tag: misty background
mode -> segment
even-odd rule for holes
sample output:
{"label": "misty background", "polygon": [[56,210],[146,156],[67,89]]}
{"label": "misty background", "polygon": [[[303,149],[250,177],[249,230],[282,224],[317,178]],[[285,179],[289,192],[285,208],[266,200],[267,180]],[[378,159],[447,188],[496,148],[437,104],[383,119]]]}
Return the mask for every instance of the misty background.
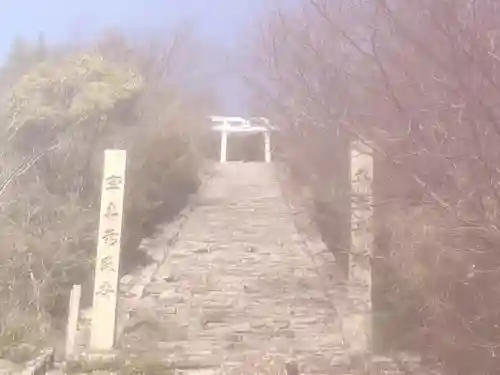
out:
{"label": "misty background", "polygon": [[4,61],[14,40],[19,37],[33,42],[42,34],[48,44],[92,40],[108,29],[119,30],[134,38],[139,38],[153,34],[160,34],[179,27],[189,27],[205,42],[213,48],[212,60],[204,62],[216,75],[220,85],[217,89],[221,102],[223,114],[248,116],[245,88],[236,72],[231,68],[249,36],[247,31],[258,26],[258,21],[271,6],[271,2],[264,0],[240,0],[236,1],[218,0],[163,0],[133,1],[105,0],[74,1],[54,0],[41,1],[23,0],[17,1],[4,0],[0,2],[0,64]]}
{"label": "misty background", "polygon": [[[63,339],[69,293],[73,284],[83,284],[83,306],[90,305],[99,211],[103,150],[111,148],[126,149],[128,162],[122,256],[124,273],[144,266],[149,260],[139,244],[174,219],[197,190],[220,151],[220,136],[209,131],[209,115],[266,116],[278,129],[271,142],[274,163],[283,173],[287,188],[297,196],[346,275],[352,257],[350,220],[353,204],[350,171],[351,144],[355,141],[368,144],[374,157],[373,206],[374,211],[371,268],[375,351],[382,353],[408,352],[452,375],[495,375],[500,373],[500,301],[498,297],[500,278],[500,102],[500,9],[498,0],[163,0],[126,1],[0,0],[0,305],[0,358],[29,358],[36,349]],[[232,161],[263,156],[261,137],[242,137],[228,145]]]}

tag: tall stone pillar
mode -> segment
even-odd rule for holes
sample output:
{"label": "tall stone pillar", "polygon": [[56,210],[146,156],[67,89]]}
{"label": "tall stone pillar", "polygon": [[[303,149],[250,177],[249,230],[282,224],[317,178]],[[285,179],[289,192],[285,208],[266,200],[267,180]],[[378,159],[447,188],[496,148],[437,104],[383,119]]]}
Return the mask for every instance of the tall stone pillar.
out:
{"label": "tall stone pillar", "polygon": [[349,254],[348,290],[350,306],[343,321],[343,333],[348,342],[351,349],[356,353],[370,353],[372,349],[372,278],[371,261],[373,253],[374,240],[373,225],[373,194],[372,190],[373,176],[373,156],[371,147],[359,141],[351,143],[351,167],[350,171],[351,187],[351,242]]}
{"label": "tall stone pillar", "polygon": [[118,285],[120,258],[124,192],[126,161],[126,150],[106,150],[105,155],[101,199],[100,221],[98,235],[97,254],[95,270],[92,320],[90,336],[90,350],[101,351],[111,350],[114,346],[116,326],[116,315],[118,292]]}

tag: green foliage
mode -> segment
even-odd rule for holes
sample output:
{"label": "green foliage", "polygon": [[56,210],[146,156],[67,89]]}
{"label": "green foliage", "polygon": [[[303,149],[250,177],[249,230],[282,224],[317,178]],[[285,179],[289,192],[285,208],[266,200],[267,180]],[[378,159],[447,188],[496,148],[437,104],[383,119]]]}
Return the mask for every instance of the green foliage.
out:
{"label": "green foliage", "polygon": [[40,63],[26,73],[14,87],[9,99],[9,108],[10,114],[15,120],[15,126],[20,127],[32,123],[43,123],[54,126],[66,126],[92,118],[98,118],[113,110],[118,103],[129,100],[139,93],[143,87],[141,76],[129,67],[120,66],[105,61],[101,56],[82,54],[75,57],[71,56],[60,61]]}
{"label": "green foliage", "polygon": [[175,369],[162,358],[132,359],[125,360],[124,358],[115,358],[108,360],[105,359],[92,361],[71,361],[66,364],[65,369],[65,374],[87,374],[101,372],[112,372],[121,375],[167,375],[175,372]]}
{"label": "green foliage", "polygon": [[[122,37],[107,37],[95,44],[70,52],[45,50],[43,60],[31,61],[13,77],[10,91],[0,82],[0,92],[7,92],[5,96],[0,95],[1,140],[0,155],[2,166],[0,173],[0,312],[0,350],[10,352],[9,345],[52,337],[58,329],[63,329],[69,291],[72,284],[83,284],[84,304],[88,304],[99,215],[100,188],[104,150],[110,148],[126,149],[128,155],[122,271],[138,266],[139,253],[137,247],[141,239],[151,234],[156,225],[171,218],[183,208],[188,194],[198,187],[198,172],[202,159],[198,151],[200,128],[205,120],[204,105],[205,95],[185,89],[181,91],[166,78],[160,82],[144,78],[155,75],[151,72],[153,64],[155,70],[167,63],[162,58],[167,49],[146,51],[130,46]],[[3,71],[8,71],[16,59],[29,59],[20,44]],[[107,51],[115,51],[110,56],[99,52],[104,42]],[[164,65],[163,76],[167,78],[172,73]],[[172,55],[172,59],[184,57]]]}
{"label": "green foliage", "polygon": [[31,43],[20,37],[15,38],[11,46],[10,52],[7,58],[7,68],[15,68],[20,69],[28,67],[29,65],[43,60],[47,52],[47,48],[43,34],[39,34],[37,42]]}
{"label": "green foliage", "polygon": [[0,90],[8,86],[7,85],[17,80],[19,76],[26,72],[31,67],[45,60],[48,54],[48,50],[43,33],[40,33],[36,42],[30,42],[20,37],[15,38],[12,43],[10,50],[5,63],[3,67],[0,67],[0,82],[3,87],[0,87]]}

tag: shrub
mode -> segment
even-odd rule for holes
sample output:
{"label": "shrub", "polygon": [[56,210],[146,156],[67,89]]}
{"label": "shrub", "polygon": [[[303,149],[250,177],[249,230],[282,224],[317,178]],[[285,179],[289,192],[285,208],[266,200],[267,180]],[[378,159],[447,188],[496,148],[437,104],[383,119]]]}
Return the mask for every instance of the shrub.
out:
{"label": "shrub", "polygon": [[[84,295],[89,296],[98,222],[103,151],[108,148],[120,148],[128,151],[122,272],[140,265],[137,247],[142,238],[152,233],[156,225],[173,217],[185,205],[188,194],[196,190],[198,183],[198,172],[204,161],[197,148],[202,141],[206,93],[179,88],[172,79],[171,72],[162,57],[175,46],[157,44],[158,50],[146,50],[114,33],[93,45],[48,51],[41,60],[31,61],[25,71],[19,72],[10,88],[1,87],[4,100],[0,104],[2,120],[2,168],[0,172],[0,222],[2,246],[0,252],[0,345],[3,351],[20,342],[37,342],[54,335],[65,319],[68,294],[72,284],[84,284]],[[12,76],[11,65],[7,64],[3,73]],[[116,56],[107,55],[102,50],[104,46]],[[161,78],[153,69],[163,68]],[[172,55],[172,60],[185,57]],[[185,37],[183,43],[190,44]]]}

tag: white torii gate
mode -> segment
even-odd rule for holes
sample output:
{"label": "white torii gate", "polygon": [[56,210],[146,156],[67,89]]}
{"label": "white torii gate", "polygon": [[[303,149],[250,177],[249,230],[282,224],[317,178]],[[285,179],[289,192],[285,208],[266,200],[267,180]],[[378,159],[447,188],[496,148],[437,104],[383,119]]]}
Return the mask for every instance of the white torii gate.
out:
{"label": "white torii gate", "polygon": [[260,133],[264,135],[265,153],[265,162],[271,162],[271,140],[270,133],[273,128],[267,119],[262,117],[254,118],[249,120],[239,117],[217,116],[212,116],[211,119],[213,124],[212,129],[214,131],[221,132],[220,160],[221,164],[227,162],[227,147],[228,137],[230,133],[249,134],[253,134]]}

